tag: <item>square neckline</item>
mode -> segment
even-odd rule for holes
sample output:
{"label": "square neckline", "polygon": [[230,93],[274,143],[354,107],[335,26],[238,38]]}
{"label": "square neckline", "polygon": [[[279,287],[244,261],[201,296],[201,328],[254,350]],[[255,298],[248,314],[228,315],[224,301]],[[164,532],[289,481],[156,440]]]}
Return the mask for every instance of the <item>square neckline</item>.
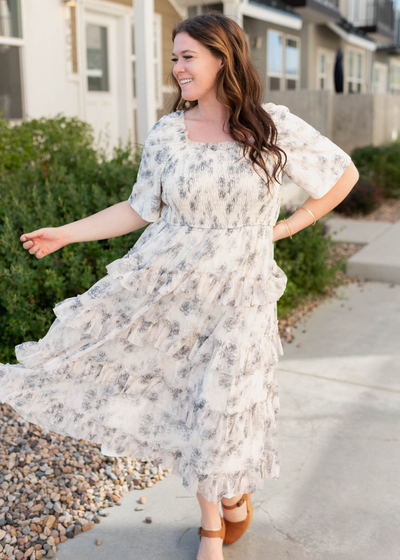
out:
{"label": "square neckline", "polygon": [[189,138],[189,133],[186,124],[185,114],[186,110],[182,109],[178,111],[181,121],[182,128],[184,132],[185,138],[188,143],[196,145],[213,146],[221,146],[226,145],[228,146],[239,145],[239,141],[228,141],[214,142],[210,142],[194,141]]}

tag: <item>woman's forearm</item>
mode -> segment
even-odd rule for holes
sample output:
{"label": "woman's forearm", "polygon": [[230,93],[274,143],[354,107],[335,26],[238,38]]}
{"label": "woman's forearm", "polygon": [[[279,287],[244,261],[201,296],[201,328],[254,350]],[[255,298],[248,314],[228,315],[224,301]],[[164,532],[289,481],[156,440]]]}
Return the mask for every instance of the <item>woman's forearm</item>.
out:
{"label": "woman's forearm", "polygon": [[[308,198],[302,205],[310,210],[317,220],[335,208],[349,193],[358,180],[359,176],[357,169],[352,162],[335,185],[330,189],[326,195],[319,199]],[[298,209],[286,220],[292,235],[312,224],[313,220],[311,214],[303,209]],[[284,222],[280,221],[276,225],[274,229],[274,241],[290,236]]]}
{"label": "woman's forearm", "polygon": [[143,227],[149,223],[141,218],[137,212],[132,208],[128,201],[123,201],[107,208],[95,214],[77,221],[64,225],[59,228],[66,237],[68,244],[72,243],[99,240],[117,237],[131,232]]}

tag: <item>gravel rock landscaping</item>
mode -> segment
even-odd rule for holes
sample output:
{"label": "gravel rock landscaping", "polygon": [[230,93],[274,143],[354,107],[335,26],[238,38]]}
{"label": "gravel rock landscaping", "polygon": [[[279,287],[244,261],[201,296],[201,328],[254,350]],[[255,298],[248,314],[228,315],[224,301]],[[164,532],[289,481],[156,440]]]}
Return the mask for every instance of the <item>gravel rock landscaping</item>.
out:
{"label": "gravel rock landscaping", "polygon": [[161,466],[155,467],[151,462],[139,461],[129,457],[115,458],[105,456],[100,453],[100,445],[49,432],[23,420],[9,405],[1,404],[0,412],[0,560],[12,560],[54,558],[59,544],[89,530],[104,517],[108,516],[110,507],[119,506],[124,493],[134,490],[142,491],[165,478],[171,469],[162,470]]}

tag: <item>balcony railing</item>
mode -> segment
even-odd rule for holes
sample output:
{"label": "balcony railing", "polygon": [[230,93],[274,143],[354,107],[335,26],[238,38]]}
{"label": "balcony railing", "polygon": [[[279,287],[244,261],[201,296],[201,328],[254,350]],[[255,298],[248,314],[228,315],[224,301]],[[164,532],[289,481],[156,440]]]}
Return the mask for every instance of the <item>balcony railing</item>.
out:
{"label": "balcony railing", "polygon": [[355,2],[352,7],[357,9],[350,10],[349,18],[354,26],[363,28],[367,31],[374,32],[375,29],[382,28],[393,35],[394,31],[394,17],[393,2],[389,0],[368,0],[365,2]]}

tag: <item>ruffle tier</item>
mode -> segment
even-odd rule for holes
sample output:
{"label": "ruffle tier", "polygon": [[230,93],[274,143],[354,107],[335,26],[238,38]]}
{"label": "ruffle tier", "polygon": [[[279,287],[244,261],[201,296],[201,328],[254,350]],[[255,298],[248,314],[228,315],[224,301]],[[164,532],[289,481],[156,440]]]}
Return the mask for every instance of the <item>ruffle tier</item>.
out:
{"label": "ruffle tier", "polygon": [[[279,478],[279,465],[274,443],[279,402],[275,371],[282,348],[277,328],[275,296],[283,286],[265,304],[255,304],[261,294],[244,281],[238,291],[229,291],[227,277],[237,281],[254,260],[255,249],[259,255],[268,235],[266,231],[255,233],[253,228],[243,228],[234,234],[239,245],[238,255],[248,248],[248,258],[234,258],[233,247],[224,236],[233,240],[232,233],[218,231],[186,229],[186,237],[177,234],[177,226],[157,222],[148,228],[128,254],[107,266],[108,273],[85,293],[58,303],[54,309],[56,318],[45,337],[37,342],[26,342],[15,347],[19,365],[0,365],[0,400],[9,404],[25,419],[51,431],[102,444],[102,452],[111,456],[135,456],[161,463],[183,479],[183,485],[192,493],[199,492],[215,503],[223,497],[263,488],[263,478]],[[205,281],[214,275],[219,278],[213,289]],[[220,262],[220,276],[207,268],[216,265],[216,261]],[[233,274],[227,253],[234,263],[238,275]],[[264,260],[258,270],[270,270]],[[225,285],[221,275],[225,269]]]}

